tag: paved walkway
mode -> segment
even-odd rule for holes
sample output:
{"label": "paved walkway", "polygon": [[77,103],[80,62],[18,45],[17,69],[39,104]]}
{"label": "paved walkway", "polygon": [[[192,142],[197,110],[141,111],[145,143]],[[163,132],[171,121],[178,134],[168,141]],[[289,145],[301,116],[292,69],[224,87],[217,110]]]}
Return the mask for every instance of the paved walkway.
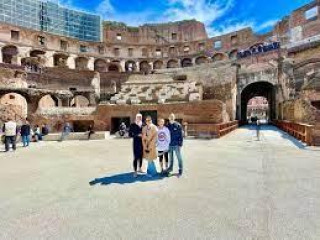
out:
{"label": "paved walkway", "polygon": [[[181,178],[150,179],[140,178],[136,181],[131,177],[131,140],[83,141],[35,144],[29,149],[19,148],[16,153],[0,154],[0,239],[17,239],[30,240],[45,239],[64,240],[75,239],[79,240],[98,239],[171,239],[264,240],[304,240],[320,239],[320,149],[307,147],[283,133],[272,127],[264,126],[262,132],[261,141],[256,141],[254,129],[242,128],[219,140],[187,140],[183,149],[185,160],[185,175]],[[95,184],[89,184],[93,179]]]}

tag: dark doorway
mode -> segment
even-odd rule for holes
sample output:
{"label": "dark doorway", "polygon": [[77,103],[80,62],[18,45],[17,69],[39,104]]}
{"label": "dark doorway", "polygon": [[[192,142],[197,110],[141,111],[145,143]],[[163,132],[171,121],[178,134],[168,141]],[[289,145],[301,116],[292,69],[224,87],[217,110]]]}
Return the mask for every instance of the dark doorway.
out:
{"label": "dark doorway", "polygon": [[312,106],[313,106],[319,110],[320,110],[320,101],[313,101],[311,102]]}
{"label": "dark doorway", "polygon": [[123,121],[126,124],[127,128],[130,126],[130,117],[122,117],[120,118],[112,118],[111,121],[111,132],[109,133],[114,134],[119,131],[120,126]]}
{"label": "dark doorway", "polygon": [[143,122],[145,123],[145,119],[147,116],[151,116],[153,123],[153,124],[157,125],[157,111],[140,111],[141,115],[142,113],[143,118]]}
{"label": "dark doorway", "polygon": [[82,120],[84,121],[74,121],[72,122],[73,126],[74,133],[75,132],[84,132],[88,131],[88,129],[90,125],[94,127],[94,121],[86,120]]}
{"label": "dark doorway", "polygon": [[275,111],[275,99],[276,97],[275,88],[271,83],[267,82],[257,82],[250,84],[245,88],[243,90],[241,94],[241,106],[238,113],[239,119],[243,123],[247,123],[247,117],[248,103],[250,99],[257,97],[262,97],[266,98],[269,106],[269,112],[268,114],[269,120],[273,120],[276,116]]}

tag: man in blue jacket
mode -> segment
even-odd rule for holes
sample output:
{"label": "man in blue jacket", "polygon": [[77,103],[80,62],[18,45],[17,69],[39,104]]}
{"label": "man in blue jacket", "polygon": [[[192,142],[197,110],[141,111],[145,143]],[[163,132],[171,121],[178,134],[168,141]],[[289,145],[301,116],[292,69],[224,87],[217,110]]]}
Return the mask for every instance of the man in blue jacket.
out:
{"label": "man in blue jacket", "polygon": [[183,144],[183,130],[181,124],[176,121],[175,120],[175,116],[174,114],[170,114],[169,119],[169,123],[168,128],[170,132],[171,138],[171,139],[169,147],[169,156],[170,162],[169,166],[167,170],[168,175],[173,171],[174,159],[174,153],[175,153],[178,160],[179,171],[179,175],[177,176],[181,176],[183,173],[183,162],[181,152],[181,148]]}

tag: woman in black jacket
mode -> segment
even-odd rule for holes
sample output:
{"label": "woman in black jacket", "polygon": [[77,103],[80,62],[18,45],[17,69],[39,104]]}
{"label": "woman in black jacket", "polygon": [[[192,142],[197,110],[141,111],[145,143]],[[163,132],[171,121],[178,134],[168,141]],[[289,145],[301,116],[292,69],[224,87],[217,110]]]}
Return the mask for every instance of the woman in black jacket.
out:
{"label": "woman in black jacket", "polygon": [[[136,121],[130,125],[129,136],[133,138],[133,149],[134,159],[133,163],[134,173],[134,177],[137,177],[137,172],[142,172],[141,168],[142,166],[142,157],[143,153],[142,138],[142,116],[141,114],[137,114],[136,117]],[[138,168],[139,166],[139,170]]]}

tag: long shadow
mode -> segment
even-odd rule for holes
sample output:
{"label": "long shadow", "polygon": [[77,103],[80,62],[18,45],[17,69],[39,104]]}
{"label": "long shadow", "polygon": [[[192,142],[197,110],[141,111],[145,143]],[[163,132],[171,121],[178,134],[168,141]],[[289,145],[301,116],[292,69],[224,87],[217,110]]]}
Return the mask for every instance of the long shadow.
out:
{"label": "long shadow", "polygon": [[124,184],[130,184],[138,182],[152,182],[161,180],[167,177],[164,176],[159,174],[160,175],[152,176],[152,177],[145,175],[139,175],[138,177],[134,178],[132,172],[129,173],[124,173],[111,176],[102,178],[97,178],[90,182],[88,183],[92,186],[98,184],[102,185],[119,184],[123,185]]}

